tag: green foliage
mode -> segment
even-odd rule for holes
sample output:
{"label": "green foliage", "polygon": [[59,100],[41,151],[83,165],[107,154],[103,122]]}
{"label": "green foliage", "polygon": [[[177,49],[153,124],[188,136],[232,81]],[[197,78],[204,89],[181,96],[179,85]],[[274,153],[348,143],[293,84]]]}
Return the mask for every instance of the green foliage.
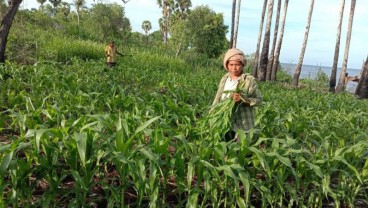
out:
{"label": "green foliage", "polygon": [[83,60],[98,60],[104,57],[103,52],[105,45],[89,41],[77,40],[58,38],[56,37],[51,39],[39,50],[37,54],[38,60],[43,61],[48,61],[50,60],[60,62],[69,62],[72,58],[76,57]]}
{"label": "green foliage", "polygon": [[[208,113],[220,79],[225,71],[207,67],[194,67],[179,59],[147,49],[136,51],[134,56],[122,58],[114,69],[106,68],[104,61],[72,59],[68,65],[55,62],[38,62],[35,66],[1,65],[0,76],[1,84],[0,143],[0,176],[0,188],[2,192],[1,207],[21,206],[25,203],[46,207],[63,206],[87,207],[102,204],[112,207],[129,206],[154,206],[161,207],[173,205],[213,207],[246,206],[261,207],[322,207],[331,205],[351,207],[368,204],[367,191],[367,125],[367,102],[359,100],[348,94],[329,94],[302,89],[288,89],[277,83],[260,82],[259,86],[264,103],[256,109],[256,129],[248,134],[239,133],[239,143],[219,141],[219,134],[223,133],[222,124],[231,112],[225,102],[217,115]],[[41,188],[38,184],[48,184]]]}
{"label": "green foliage", "polygon": [[188,17],[186,24],[187,34],[190,34],[189,41],[189,46],[199,53],[206,54],[209,58],[213,58],[217,57],[222,54],[227,47],[227,42],[226,35],[228,27],[224,25],[224,19],[222,14],[218,14],[213,11],[207,6],[200,6],[193,9]]}
{"label": "green foliage", "polygon": [[90,34],[90,38],[96,41],[108,42],[108,40],[117,38],[118,39],[125,40],[128,35],[131,31],[130,21],[125,16],[124,8],[117,4],[106,4],[98,3],[90,9],[89,15],[85,17],[85,19],[81,21],[81,25],[84,29],[86,31]]}

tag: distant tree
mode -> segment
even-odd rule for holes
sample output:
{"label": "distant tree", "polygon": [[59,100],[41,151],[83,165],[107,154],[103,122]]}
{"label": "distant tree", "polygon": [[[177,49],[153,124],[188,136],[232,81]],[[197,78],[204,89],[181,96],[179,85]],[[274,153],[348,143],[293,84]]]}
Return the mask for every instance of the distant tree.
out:
{"label": "distant tree", "polygon": [[363,62],[362,70],[361,71],[361,75],[359,80],[358,85],[356,89],[355,94],[356,95],[360,98],[362,98],[367,99],[368,97],[368,55],[367,57],[364,64]]}
{"label": "distant tree", "polygon": [[351,4],[349,20],[348,27],[347,35],[346,40],[345,50],[342,68],[341,71],[338,85],[336,89],[336,92],[340,92],[344,91],[345,87],[345,75],[347,71],[347,64],[348,60],[350,43],[352,31],[352,27],[353,23],[356,0],[351,0]]}
{"label": "distant tree", "polygon": [[311,2],[309,10],[308,19],[306,27],[304,39],[303,44],[299,58],[299,60],[295,70],[293,80],[293,84],[294,86],[298,86],[299,79],[303,62],[305,52],[308,39],[312,15],[313,14],[314,0],[311,0]]}
{"label": "distant tree", "polygon": [[66,19],[69,15],[71,10],[70,4],[66,2],[61,2],[60,7],[59,5],[59,9]]}
{"label": "distant tree", "polygon": [[57,9],[56,8],[61,4],[62,0],[50,0],[48,1],[52,4],[53,8],[53,16],[55,16]]}
{"label": "distant tree", "polygon": [[341,0],[340,9],[339,15],[340,14],[338,25],[336,41],[335,48],[333,63],[329,84],[329,92],[335,92],[336,82],[337,71],[337,67],[338,61],[340,44],[341,34],[341,29],[343,17],[344,10],[345,0]]}
{"label": "distant tree", "polygon": [[148,43],[148,34],[149,32],[152,28],[151,22],[147,20],[146,20],[144,21],[143,21],[142,25],[142,29],[143,29],[146,35],[147,40],[146,41],[147,45]]}
{"label": "distant tree", "polygon": [[106,4],[98,3],[93,6],[89,11],[89,15],[85,17],[85,18],[81,25],[85,31],[91,35],[91,38],[97,41],[101,41],[106,42],[111,39],[117,39],[126,40],[131,31],[131,27],[129,19],[125,17],[124,8],[116,3],[112,4]]}
{"label": "distant tree", "polygon": [[267,6],[267,4],[268,0],[264,0],[263,7],[262,11],[260,24],[258,36],[256,51],[254,55],[254,64],[252,74],[254,77],[258,78],[259,59],[259,54],[260,46],[262,35],[264,19]]}
{"label": "distant tree", "polygon": [[194,50],[198,52],[206,55],[211,58],[215,58],[222,54],[224,50],[228,47],[228,42],[226,38],[226,35],[228,28],[224,23],[223,13],[216,13],[207,6],[199,6],[192,10],[188,18],[186,23],[186,27],[190,36],[188,39],[188,43]]}
{"label": "distant tree", "polygon": [[170,17],[169,21],[171,26],[170,27],[170,40],[176,51],[175,53],[177,57],[181,52],[182,50],[186,50],[185,45],[187,45],[187,30],[185,27],[185,22],[188,17],[189,13],[190,15],[191,0],[175,0],[174,7],[172,8],[174,12],[173,13]]}
{"label": "distant tree", "polygon": [[78,27],[80,23],[80,12],[81,8],[83,8],[85,6],[86,2],[85,0],[74,0],[73,3],[74,1],[74,5],[76,9],[76,10],[77,17]]}
{"label": "distant tree", "polygon": [[269,54],[270,54],[267,65],[266,76],[266,80],[271,80],[272,67],[274,56],[276,45],[277,38],[278,34],[278,30],[280,17],[281,5],[281,0],[278,0],[277,8],[277,12],[275,20],[274,34],[273,37],[272,46]]}
{"label": "distant tree", "polygon": [[159,20],[161,29],[163,32],[164,42],[166,46],[168,43],[169,24],[169,17],[171,12],[171,8],[174,7],[174,0],[157,0],[157,2],[160,8],[162,8],[162,18]]}
{"label": "distant tree", "polygon": [[268,59],[269,50],[270,34],[272,19],[273,10],[274,0],[270,0],[268,6],[268,13],[266,27],[265,33],[263,41],[263,45],[261,54],[260,63],[260,67],[259,74],[258,76],[259,80],[264,81],[266,80],[266,76]]}
{"label": "distant tree", "polygon": [[171,23],[174,24],[176,20],[185,20],[188,16],[190,12],[190,8],[192,5],[191,0],[175,0],[173,11],[174,11],[174,16],[176,18],[172,21],[173,20],[169,20],[173,22]]}
{"label": "distant tree", "polygon": [[5,61],[5,52],[7,41],[7,40],[12,23],[15,16],[18,10],[19,6],[22,2],[22,0],[9,0],[8,3],[8,8],[4,15],[3,17],[2,15],[2,19],[0,27],[0,63],[4,63]]}
{"label": "distant tree", "polygon": [[236,0],[233,0],[232,3],[231,18],[231,24],[230,37],[229,48],[233,48],[234,33],[235,21],[236,5]]}

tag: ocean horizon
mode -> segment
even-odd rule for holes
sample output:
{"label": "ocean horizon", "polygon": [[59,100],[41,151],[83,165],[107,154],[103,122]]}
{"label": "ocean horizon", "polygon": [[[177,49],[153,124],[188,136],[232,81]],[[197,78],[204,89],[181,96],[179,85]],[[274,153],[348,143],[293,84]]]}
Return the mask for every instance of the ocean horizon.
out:
{"label": "ocean horizon", "polygon": [[[301,71],[300,78],[301,79],[315,79],[317,75],[318,72],[320,71],[324,72],[330,79],[332,67],[317,65],[304,65],[303,63]],[[285,63],[280,63],[281,66],[284,71],[293,76],[297,64]],[[359,69],[347,68],[348,77],[349,76],[356,76],[360,77],[360,74],[361,70]],[[352,93],[354,93],[357,86],[357,82],[348,82],[347,87],[346,85],[346,90]],[[337,82],[339,78],[340,77],[341,69],[342,68],[338,67],[336,76]]]}

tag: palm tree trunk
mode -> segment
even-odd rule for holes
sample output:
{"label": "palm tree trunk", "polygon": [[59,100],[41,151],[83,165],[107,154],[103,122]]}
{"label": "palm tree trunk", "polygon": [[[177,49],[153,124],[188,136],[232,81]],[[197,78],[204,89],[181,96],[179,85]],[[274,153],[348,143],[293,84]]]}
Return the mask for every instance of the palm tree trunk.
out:
{"label": "palm tree trunk", "polygon": [[335,48],[333,63],[333,66],[331,72],[329,84],[329,92],[335,92],[336,82],[337,68],[339,53],[340,44],[341,34],[341,29],[343,17],[345,2],[345,0],[341,0],[340,10],[339,14],[340,14],[338,26],[337,31],[336,43]]}
{"label": "palm tree trunk", "polygon": [[265,14],[266,9],[268,0],[264,0],[264,2],[261,17],[260,25],[259,30],[257,43],[255,55],[254,59],[252,75],[255,77],[258,77],[259,59],[260,42],[261,42],[263,26]]}
{"label": "palm tree trunk", "polygon": [[298,86],[299,76],[300,78],[301,69],[303,62],[305,51],[308,39],[309,31],[311,22],[312,14],[313,14],[314,0],[311,0],[311,3],[308,17],[308,21],[306,27],[304,39],[302,49],[299,58],[298,63],[295,70],[293,80],[293,84],[294,86]]}
{"label": "palm tree trunk", "polygon": [[232,13],[231,26],[231,30],[230,39],[229,48],[232,48],[233,47],[234,31],[235,18],[236,4],[236,0],[233,0],[232,7]]}
{"label": "palm tree trunk", "polygon": [[345,76],[347,69],[347,64],[348,60],[350,43],[352,30],[353,21],[354,17],[354,13],[356,2],[356,0],[351,0],[351,6],[349,19],[347,36],[346,41],[345,50],[342,68],[340,75],[339,81],[338,85],[336,89],[336,92],[341,92],[345,90]]}
{"label": "palm tree trunk", "polygon": [[239,24],[240,12],[241,4],[241,0],[238,0],[236,19],[236,24],[234,33],[233,44],[233,48],[236,48],[237,44],[237,40],[238,32]]}
{"label": "palm tree trunk", "polygon": [[263,44],[260,61],[260,72],[258,76],[259,78],[259,80],[264,81],[266,80],[266,76],[268,59],[269,50],[270,34],[272,20],[273,8],[274,0],[270,0],[268,6],[268,14],[267,18],[266,29],[264,37]]}
{"label": "palm tree trunk", "polygon": [[8,3],[8,9],[2,19],[0,27],[0,63],[4,63],[5,61],[5,51],[7,42],[7,38],[9,34],[10,29],[12,24],[12,22],[18,10],[20,3],[21,5],[22,0],[9,0]]}
{"label": "palm tree trunk", "polygon": [[276,44],[278,34],[278,30],[280,17],[281,4],[281,0],[278,0],[277,11],[276,19],[274,31],[273,41],[270,53],[270,55],[267,66],[266,80],[271,80],[272,65]]}
{"label": "palm tree trunk", "polygon": [[284,5],[284,10],[283,8],[284,13],[282,18],[281,25],[280,35],[277,44],[275,54],[273,60],[271,72],[271,80],[274,81],[276,80],[277,69],[278,67],[279,57],[281,49],[281,45],[282,45],[284,31],[285,23],[287,12],[288,4],[289,0],[285,0]]}
{"label": "palm tree trunk", "polygon": [[368,98],[368,55],[366,59],[366,60],[362,67],[361,75],[359,80],[358,85],[356,89],[355,94],[356,95],[360,98],[368,99],[366,98]]}

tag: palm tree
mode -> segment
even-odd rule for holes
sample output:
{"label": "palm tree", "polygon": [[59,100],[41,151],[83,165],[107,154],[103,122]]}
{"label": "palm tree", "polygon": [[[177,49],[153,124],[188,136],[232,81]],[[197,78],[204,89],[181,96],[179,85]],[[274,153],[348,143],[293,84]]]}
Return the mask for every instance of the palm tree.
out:
{"label": "palm tree", "polygon": [[272,20],[273,8],[274,0],[270,0],[268,6],[268,14],[267,18],[266,29],[263,42],[263,46],[261,54],[260,63],[260,72],[258,76],[259,78],[259,80],[264,81],[266,80],[266,76],[269,50],[270,34]]}
{"label": "palm tree", "polygon": [[238,0],[237,11],[236,24],[234,33],[233,48],[236,48],[237,42],[238,31],[239,25],[240,12],[241,4],[241,0]]}
{"label": "palm tree", "polygon": [[274,31],[273,41],[270,53],[270,55],[267,66],[266,80],[271,80],[271,76],[273,60],[276,44],[278,33],[279,22],[280,18],[281,4],[281,0],[278,0],[277,11],[275,26]]}
{"label": "palm tree", "polygon": [[363,98],[367,99],[368,97],[368,55],[364,63],[363,64],[361,74],[355,93],[359,98]]}
{"label": "palm tree", "polygon": [[337,34],[336,41],[334,57],[333,62],[333,67],[332,67],[330,79],[329,84],[329,92],[335,92],[336,82],[337,67],[339,54],[340,41],[341,37],[341,29],[343,17],[344,10],[345,0],[341,0],[340,9],[340,16],[337,30]]}
{"label": "palm tree", "polygon": [[280,52],[281,51],[281,47],[283,39],[284,30],[286,17],[287,13],[288,4],[289,0],[285,0],[284,5],[283,11],[284,11],[281,23],[280,35],[277,44],[275,54],[273,60],[271,72],[271,80],[276,80],[276,76],[278,64]]}
{"label": "palm tree", "polygon": [[147,38],[146,42],[148,45],[148,33],[152,28],[151,22],[147,20],[146,20],[144,21],[143,21],[142,25],[142,29],[143,29],[145,33]]}
{"label": "palm tree", "polygon": [[336,89],[336,92],[342,92],[345,88],[345,75],[347,70],[347,66],[349,51],[351,37],[352,29],[354,14],[355,7],[356,3],[356,0],[351,0],[351,6],[349,19],[347,35],[346,41],[345,50],[342,68],[341,71],[338,85]]}
{"label": "palm tree", "polygon": [[168,43],[169,24],[169,18],[172,11],[174,7],[174,0],[157,0],[157,2],[160,8],[162,8],[162,12],[163,16],[160,20],[160,26],[164,28],[160,28],[163,32],[164,44],[167,45]]}
{"label": "palm tree", "polygon": [[74,4],[76,9],[77,17],[78,27],[80,23],[80,11],[82,7],[86,4],[86,1],[84,0],[74,0]]}
{"label": "palm tree", "polygon": [[314,0],[311,0],[310,8],[309,10],[308,21],[306,27],[304,39],[303,44],[299,58],[299,60],[295,70],[293,80],[293,84],[294,86],[298,86],[299,76],[300,78],[301,69],[303,62],[306,46],[307,44],[309,31],[311,22],[312,14],[313,14]]}
{"label": "palm tree", "polygon": [[236,0],[233,0],[232,6],[231,25],[230,37],[229,48],[232,48],[233,47],[234,33],[235,18],[236,4]]}
{"label": "palm tree", "polygon": [[255,55],[254,60],[254,62],[252,74],[254,77],[258,77],[259,58],[260,42],[261,42],[263,26],[265,14],[267,3],[268,0],[264,0],[262,12],[261,17],[260,25],[259,30],[257,43]]}

